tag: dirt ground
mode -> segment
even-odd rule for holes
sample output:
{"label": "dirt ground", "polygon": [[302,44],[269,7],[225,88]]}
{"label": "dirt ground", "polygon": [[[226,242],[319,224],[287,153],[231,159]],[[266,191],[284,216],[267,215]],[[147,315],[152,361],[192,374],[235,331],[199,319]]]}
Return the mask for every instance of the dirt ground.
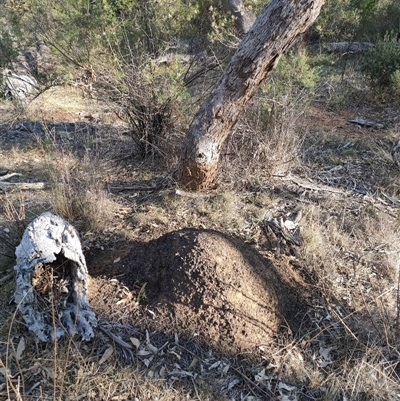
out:
{"label": "dirt ground", "polygon": [[[296,332],[299,328],[310,300],[311,283],[305,282],[288,259],[270,260],[253,247],[241,240],[216,231],[187,228],[165,234],[154,229],[146,242],[132,242],[120,241],[112,248],[91,250],[87,255],[89,272],[92,277],[90,292],[91,302],[97,314],[105,319],[114,313],[114,317],[129,314],[129,319],[144,327],[151,326],[160,331],[172,333],[177,331],[198,338],[222,351],[239,352],[253,349],[267,342],[283,329]],[[357,111],[351,110],[331,111],[314,107],[309,108],[300,123],[310,130],[328,131],[352,140],[366,136],[380,136],[382,131],[350,124],[349,120],[360,114],[376,117],[366,108]],[[59,111],[42,99],[29,109],[27,116],[33,119],[35,113],[47,120],[75,120],[75,124],[90,124],[95,107],[80,112],[86,105],[73,101],[74,107]],[[398,116],[388,107],[383,116],[386,123],[392,126],[398,122]],[[32,138],[29,129],[21,132],[16,131],[14,136],[10,136],[10,141]],[[99,103],[96,116],[100,118],[110,111]],[[156,314],[157,318],[149,315],[148,310]],[[66,96],[71,96],[71,90],[67,90]],[[7,117],[7,108],[2,112]],[[376,116],[382,119],[382,113]],[[49,94],[54,101],[54,94]]]}
{"label": "dirt ground", "polygon": [[[269,388],[282,399],[293,377],[308,386],[310,399],[330,399],[324,383],[331,373],[327,369],[325,378],[304,373],[283,372],[273,362],[288,343],[295,343],[309,327],[310,337],[296,344],[297,350],[281,357],[295,366],[307,363],[319,372],[328,366],[342,373],[343,367],[333,363],[334,356],[342,351],[342,339],[337,346],[328,334],[342,324],[335,322],[330,308],[346,309],[349,317],[365,322],[359,304],[374,296],[375,275],[383,272],[381,246],[388,224],[374,229],[380,236],[378,241],[358,246],[363,259],[350,241],[360,235],[355,226],[373,224],[377,209],[398,220],[398,174],[390,152],[395,142],[389,133],[399,128],[398,104],[332,110],[314,105],[308,109],[298,124],[309,132],[312,144],[305,143],[302,156],[304,164],[297,180],[261,183],[247,189],[240,199],[217,191],[204,198],[178,196],[173,188],[160,193],[144,184],[141,163],[137,169],[127,151],[129,138],[121,134],[123,126],[112,130],[97,123],[116,123],[106,105],[86,107],[85,102],[69,102],[75,106],[63,111],[44,102],[34,104],[25,117],[28,124],[9,120],[10,109],[0,110],[0,169],[23,173],[21,180],[31,182],[46,180],[48,176],[40,159],[43,155],[35,149],[38,139],[35,122],[43,120],[61,146],[78,154],[79,158],[67,166],[71,174],[84,166],[79,139],[88,137],[93,148],[98,144],[105,153],[103,170],[93,174],[117,207],[103,232],[82,231],[81,239],[90,276],[89,301],[99,320],[96,338],[90,346],[90,358],[98,362],[110,346],[131,365],[139,361],[141,367],[156,378],[192,380],[196,374],[208,381],[216,380],[222,394],[229,394],[229,399],[243,399],[249,384],[262,399],[268,399]],[[298,246],[297,253],[284,245],[279,253],[268,241],[260,224],[267,210],[285,219],[296,208],[309,212],[301,223],[309,247],[314,247],[313,267],[309,269],[301,253],[304,247]],[[26,220],[31,221],[35,214],[50,209],[49,191],[25,192]],[[12,301],[13,283],[8,278],[2,286],[0,319],[7,321],[16,309]],[[230,209],[239,208],[242,217],[252,209],[254,213],[253,223],[240,229],[229,223]],[[0,234],[11,241],[20,233],[13,233],[14,227],[4,207]],[[383,129],[370,128],[350,123],[356,117],[368,118],[383,124]],[[386,292],[387,282],[382,279],[382,293],[393,302],[386,309],[394,311],[391,280],[390,292]],[[323,304],[319,284],[324,284],[325,295],[332,293],[332,306]],[[349,297],[350,285],[361,285],[360,296]],[[12,276],[12,266],[6,263],[0,278]],[[315,268],[323,279],[318,283],[307,275]],[[334,238],[322,235],[324,226],[330,227]],[[120,146],[122,152],[108,159],[108,153]],[[177,215],[168,201],[181,203]],[[10,253],[10,248],[0,242],[0,253]],[[272,344],[282,345],[281,350],[272,353]],[[317,261],[319,257],[333,268],[328,269]],[[378,325],[374,323],[370,331],[364,330],[368,338]],[[340,237],[342,228],[350,233],[348,238]],[[354,276],[347,263],[360,270]],[[380,146],[383,157],[370,144]],[[347,264],[333,269],[343,259]],[[11,196],[0,194],[7,203]],[[302,384],[294,392],[303,393]],[[195,358],[202,363],[194,368]],[[381,183],[386,192],[381,197]],[[393,250],[388,246],[388,260]],[[252,361],[246,365],[241,358]],[[307,227],[307,221],[317,225]],[[337,294],[344,295],[338,302]],[[282,383],[275,378],[283,376]]]}
{"label": "dirt ground", "polygon": [[109,315],[110,306],[117,304],[120,299],[116,291],[116,283],[110,285],[110,279],[115,278],[130,291],[144,287],[141,304],[154,312],[156,318],[143,320],[143,309],[132,309],[132,321],[141,321],[141,327],[149,326],[160,331],[183,334],[196,337],[224,352],[235,353],[253,350],[266,343],[284,328],[297,332],[310,298],[308,286],[288,262],[277,266],[244,242],[216,231],[187,228],[169,233],[149,242],[125,244],[125,250],[118,249],[111,252],[102,251],[88,254],[88,264],[92,278],[90,290],[91,303],[99,316]]}

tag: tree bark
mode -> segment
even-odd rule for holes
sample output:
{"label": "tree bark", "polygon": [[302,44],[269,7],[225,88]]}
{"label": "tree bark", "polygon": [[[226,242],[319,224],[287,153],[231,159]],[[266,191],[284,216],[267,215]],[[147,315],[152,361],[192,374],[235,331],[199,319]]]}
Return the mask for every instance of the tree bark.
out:
{"label": "tree bark", "polygon": [[254,94],[261,83],[269,74],[276,65],[280,57],[289,47],[297,36],[306,31],[316,19],[325,0],[271,0],[258,17],[250,30],[243,39],[223,74],[193,119],[188,131],[182,152],[178,173],[178,183],[184,187],[193,190],[203,190],[209,188],[214,182],[216,177],[222,145],[247,103]]}

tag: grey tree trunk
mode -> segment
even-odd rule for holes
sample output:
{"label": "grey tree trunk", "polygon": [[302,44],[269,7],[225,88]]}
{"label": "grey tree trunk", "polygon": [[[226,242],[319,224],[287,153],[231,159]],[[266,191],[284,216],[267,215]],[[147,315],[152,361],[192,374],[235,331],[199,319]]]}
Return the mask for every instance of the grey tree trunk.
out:
{"label": "grey tree trunk", "polygon": [[316,19],[325,0],[271,0],[258,17],[250,30],[243,39],[223,74],[195,116],[189,128],[182,152],[178,173],[178,181],[180,185],[192,190],[201,190],[209,188],[214,182],[216,177],[222,145],[247,103],[255,93],[260,84],[269,74],[276,65],[280,57],[289,47],[297,36],[306,31]]}
{"label": "grey tree trunk", "polygon": [[251,12],[247,10],[243,4],[242,0],[228,0],[227,4],[227,8],[234,18],[234,24],[240,36],[244,36],[251,28],[256,18],[256,16]]}

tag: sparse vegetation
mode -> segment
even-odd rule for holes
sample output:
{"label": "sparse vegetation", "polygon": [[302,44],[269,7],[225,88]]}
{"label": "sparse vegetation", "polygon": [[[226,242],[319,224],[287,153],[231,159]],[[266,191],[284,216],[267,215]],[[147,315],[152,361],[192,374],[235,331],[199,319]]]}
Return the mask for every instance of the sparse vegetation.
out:
{"label": "sparse vegetation", "polygon": [[[199,105],[217,79],[238,42],[222,1],[158,1],[108,0],[101,3],[75,0],[47,2],[29,1],[0,3],[0,67],[8,67],[22,49],[41,38],[50,45],[56,62],[50,75],[39,80],[45,91],[18,111],[10,100],[0,99],[0,171],[20,173],[3,182],[46,182],[45,190],[0,190],[0,399],[21,401],[46,400],[225,400],[397,400],[400,392],[400,246],[400,205],[399,120],[400,62],[397,36],[400,11],[397,0],[329,1],[316,25],[282,59],[270,79],[258,90],[225,144],[217,186],[205,193],[192,193],[176,186],[173,174],[187,127]],[[155,245],[158,237],[187,228],[211,230],[236,239],[270,264],[288,288],[293,285],[308,302],[295,331],[287,320],[275,336],[244,351],[223,349],[202,330],[185,331],[182,323],[168,321],[149,280],[134,276],[150,260],[171,259],[171,267],[224,263],[224,246],[217,242],[210,246],[221,258],[206,261],[198,250],[193,259],[170,243]],[[91,276],[89,299],[101,323],[92,342],[83,344],[78,338],[68,338],[53,344],[37,344],[23,323],[12,300],[14,251],[28,222],[47,209],[59,214],[78,229]],[[325,44],[334,41],[370,42],[375,46],[365,54],[325,54]],[[380,130],[348,122],[357,116],[383,124]],[[188,296],[187,307],[208,290],[200,287]],[[243,1],[248,9],[258,12],[265,2]],[[223,265],[227,278],[236,261],[228,259]],[[243,319],[248,304],[243,300]],[[252,278],[263,280],[252,270]],[[137,257],[128,253],[135,248]]]}

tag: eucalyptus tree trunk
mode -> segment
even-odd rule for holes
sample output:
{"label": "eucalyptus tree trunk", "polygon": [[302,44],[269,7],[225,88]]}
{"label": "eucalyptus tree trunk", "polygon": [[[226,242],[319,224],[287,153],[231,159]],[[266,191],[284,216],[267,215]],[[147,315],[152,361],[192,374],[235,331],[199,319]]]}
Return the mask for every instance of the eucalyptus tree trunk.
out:
{"label": "eucalyptus tree trunk", "polygon": [[182,152],[178,173],[178,181],[180,185],[192,190],[203,190],[209,188],[214,182],[216,177],[222,145],[247,103],[254,94],[261,83],[269,74],[276,65],[280,57],[289,47],[297,36],[306,31],[316,19],[325,0],[271,0],[258,17],[250,30],[242,40],[235,54],[226,68],[223,74],[193,119],[188,131]]}

